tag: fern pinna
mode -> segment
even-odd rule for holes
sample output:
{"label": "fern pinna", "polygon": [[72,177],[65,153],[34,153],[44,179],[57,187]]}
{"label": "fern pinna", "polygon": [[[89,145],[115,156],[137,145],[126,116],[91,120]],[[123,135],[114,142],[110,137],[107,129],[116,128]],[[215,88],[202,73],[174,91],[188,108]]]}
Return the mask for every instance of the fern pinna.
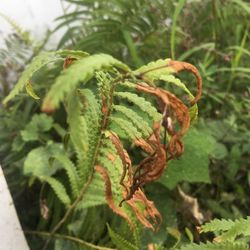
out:
{"label": "fern pinna", "polygon": [[[70,149],[65,150],[56,143],[51,142],[46,148],[57,145],[58,149],[47,155],[47,163],[40,172],[36,170],[36,165],[27,164],[33,157],[35,152],[31,151],[26,160],[24,168],[25,173],[35,176],[43,182],[47,182],[61,201],[66,207],[66,214],[53,230],[52,234],[56,232],[74,210],[107,203],[112,210],[126,220],[133,230],[137,227],[136,217],[145,227],[156,230],[161,221],[161,216],[153,202],[148,200],[143,191],[143,186],[160,178],[169,161],[179,158],[185,149],[181,139],[189,129],[190,124],[197,116],[197,102],[201,95],[202,81],[197,69],[190,64],[169,59],[155,61],[133,71],[125,64],[106,54],[90,55],[84,52],[64,50],[53,52],[46,52],[36,57],[23,73],[18,83],[4,101],[5,105],[12,99],[25,87],[29,95],[38,99],[40,94],[35,92],[41,92],[34,81],[36,74],[56,63],[63,69],[43,99],[41,107],[43,112],[51,114],[57,109],[66,109],[67,115],[68,131],[70,135]],[[174,75],[183,70],[190,71],[197,78],[197,91],[195,95]],[[54,174],[60,169],[64,169],[69,181],[69,186]],[[181,97],[186,93],[188,97],[180,98],[169,90],[177,88],[182,92]],[[132,154],[133,148],[137,148],[138,155],[136,157]],[[54,167],[54,171],[46,171],[46,168]],[[135,158],[140,158],[139,162],[135,162]]]}

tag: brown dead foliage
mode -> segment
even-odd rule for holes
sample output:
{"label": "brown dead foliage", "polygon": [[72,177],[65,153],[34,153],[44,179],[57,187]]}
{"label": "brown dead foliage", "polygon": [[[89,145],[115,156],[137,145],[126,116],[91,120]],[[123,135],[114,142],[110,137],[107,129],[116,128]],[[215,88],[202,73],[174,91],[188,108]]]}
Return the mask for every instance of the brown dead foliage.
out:
{"label": "brown dead foliage", "polygon": [[96,165],[95,167],[95,171],[101,174],[105,184],[105,194],[107,203],[112,210],[117,214],[122,217],[133,227],[133,223],[131,219],[129,217],[123,210],[123,209],[117,206],[114,202],[112,194],[112,187],[108,172],[107,171],[105,168],[99,165]]}
{"label": "brown dead foliage", "polygon": [[193,105],[198,102],[198,101],[201,97],[202,91],[202,79],[197,68],[193,65],[186,62],[177,61],[173,60],[171,60],[168,66],[169,66],[174,69],[176,73],[180,72],[181,71],[189,71],[195,76],[196,80],[197,88],[197,92],[195,98],[191,101],[190,102],[191,105]]}
{"label": "brown dead foliage", "polygon": [[[190,124],[190,120],[188,107],[179,99],[171,93],[163,89],[149,86],[144,83],[136,85],[137,90],[153,95],[157,98],[160,104],[160,108],[164,115],[163,123],[162,124],[168,132],[171,137],[166,150],[169,155],[168,159],[177,158],[183,153],[184,147],[181,141],[182,136],[186,133],[189,128]],[[179,131],[175,131],[172,124],[169,122],[174,120],[177,120],[180,126]]]}
{"label": "brown dead foliage", "polygon": [[[161,223],[162,223],[162,219],[161,215],[157,209],[152,201],[148,200],[144,193],[143,193],[141,189],[138,189],[134,194],[132,198],[129,200],[127,202],[134,212],[139,221],[146,227],[153,230],[153,231],[158,230]],[[152,226],[156,224],[156,227]]]}
{"label": "brown dead foliage", "polygon": [[[109,131],[109,137],[116,149],[117,153],[121,159],[123,164],[123,173],[120,180],[120,183],[124,188],[122,195],[125,198],[121,201],[120,205],[121,207],[122,202],[126,201],[138,219],[144,226],[153,230],[156,230],[159,226],[162,220],[161,216],[159,212],[152,201],[149,201],[145,195],[139,187],[139,186],[135,189],[132,188],[134,180],[134,173],[133,173],[131,160],[127,152],[124,148],[118,136],[113,132]],[[122,209],[116,206],[113,200],[112,194],[111,183],[106,169],[96,165],[96,171],[102,174],[105,183],[106,189],[106,199],[108,204],[113,211],[126,219],[132,226],[131,221],[128,220],[128,216],[125,216]],[[131,188],[134,190],[131,192]]]}
{"label": "brown dead foliage", "polygon": [[133,179],[133,183],[131,189],[132,193],[138,188],[146,184],[154,181],[160,178],[165,168],[167,160],[166,152],[163,144],[161,143],[160,138],[160,123],[156,123],[155,125],[154,123],[154,131],[153,133],[148,140],[143,142],[142,140],[135,141],[135,144],[145,150],[145,152],[149,154],[149,156],[142,160],[139,164],[134,173]]}
{"label": "brown dead foliage", "polygon": [[197,90],[196,95],[194,99],[190,101],[191,106],[192,106],[197,103],[200,98],[201,98],[202,90],[202,79],[197,68],[193,65],[189,63],[180,61],[170,60],[165,65],[153,68],[151,68],[151,69],[141,73],[140,76],[141,79],[145,79],[142,77],[147,74],[149,72],[155,71],[162,68],[168,68],[172,70],[174,74],[182,71],[188,71],[192,73],[195,77],[196,78],[196,82]]}

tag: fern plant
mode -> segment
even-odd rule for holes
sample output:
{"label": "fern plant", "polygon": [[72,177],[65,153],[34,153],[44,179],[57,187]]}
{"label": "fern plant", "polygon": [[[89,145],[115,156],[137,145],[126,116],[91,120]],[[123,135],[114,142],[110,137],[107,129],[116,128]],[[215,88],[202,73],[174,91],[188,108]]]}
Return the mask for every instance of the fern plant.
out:
{"label": "fern plant", "polygon": [[[34,58],[30,65],[26,68],[15,87],[4,100],[5,106],[19,94],[25,88],[30,96],[39,101],[40,97],[44,92],[36,82],[36,75],[55,65],[62,68],[61,72],[49,88],[41,104],[41,111],[50,114],[65,111],[67,115],[68,133],[65,134],[64,143],[48,140],[45,145],[34,149],[29,153],[24,163],[24,173],[32,178],[48,184],[64,207],[65,213],[52,228],[46,246],[50,240],[65,223],[73,222],[77,211],[107,203],[113,212],[125,219],[133,233],[134,240],[131,246],[123,240],[123,244],[128,245],[132,249],[140,249],[139,231],[142,226],[156,231],[162,220],[161,216],[153,202],[148,200],[142,189],[145,185],[159,179],[166,168],[168,161],[179,158],[185,150],[182,139],[197,116],[197,102],[200,98],[202,85],[201,78],[196,68],[190,64],[169,59],[155,61],[133,71],[125,64],[107,54],[90,55],[81,51],[61,50],[53,52],[45,52]],[[189,91],[188,87],[173,75],[183,70],[189,71],[195,76],[197,84],[197,91],[194,95]],[[109,234],[115,245],[120,237],[109,228]],[[169,90],[174,88],[178,88],[179,97]],[[137,156],[132,154],[136,147]]]}
{"label": "fern plant", "polygon": [[213,250],[218,249],[235,250],[233,249],[239,250],[245,250],[249,249],[250,223],[250,218],[248,217],[245,219],[241,218],[234,221],[230,220],[223,219],[219,220],[220,219],[215,219],[203,225],[200,230],[200,233],[204,233],[213,232],[217,236],[213,239],[213,243],[210,242],[205,244],[203,243],[199,245],[197,244],[189,244],[180,248],[182,250],[187,250],[192,249],[196,250],[203,249],[209,249]]}

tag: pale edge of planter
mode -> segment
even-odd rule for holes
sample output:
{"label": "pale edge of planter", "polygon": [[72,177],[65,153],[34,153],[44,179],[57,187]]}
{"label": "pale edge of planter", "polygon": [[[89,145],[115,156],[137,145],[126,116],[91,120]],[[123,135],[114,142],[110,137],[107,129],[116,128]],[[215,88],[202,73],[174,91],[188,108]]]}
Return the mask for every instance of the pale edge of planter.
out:
{"label": "pale edge of planter", "polygon": [[1,234],[0,238],[0,250],[29,250],[29,248],[25,238],[16,212],[15,207],[4,176],[1,166],[0,167],[0,230]]}

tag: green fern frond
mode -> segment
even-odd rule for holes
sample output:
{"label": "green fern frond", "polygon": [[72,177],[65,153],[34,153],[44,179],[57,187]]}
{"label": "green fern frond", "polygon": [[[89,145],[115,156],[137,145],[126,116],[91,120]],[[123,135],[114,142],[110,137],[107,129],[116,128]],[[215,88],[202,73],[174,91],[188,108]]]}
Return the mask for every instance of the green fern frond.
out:
{"label": "green fern frond", "polygon": [[[151,74],[155,75],[156,74],[160,75],[161,74],[169,74],[174,73],[174,71],[171,67],[167,67],[171,59],[164,59],[166,60],[161,59],[156,61],[155,61],[143,66],[136,70],[132,72],[136,75],[144,74],[144,73],[148,76],[146,77],[150,77]],[[153,71],[150,71],[154,69],[158,69]]]}
{"label": "green fern frond", "polygon": [[121,105],[113,105],[113,109],[124,116],[131,122],[132,122],[135,127],[142,133],[143,137],[148,138],[151,133],[152,135],[152,129],[148,123],[140,116],[134,111],[133,110]]}
{"label": "green fern frond", "polygon": [[79,165],[78,168],[83,175],[82,178],[83,183],[87,178],[93,169],[93,163],[95,156],[97,144],[96,144],[101,136],[101,121],[102,117],[101,108],[99,101],[92,91],[88,89],[82,89],[78,91],[79,98],[82,105],[82,112],[81,116],[85,119],[87,128],[87,136],[81,135],[84,137],[78,138],[84,143],[88,143],[88,150],[80,152],[82,156],[81,158],[87,159],[82,162],[79,161]]}
{"label": "green fern frond", "polygon": [[126,65],[115,59],[111,56],[103,54],[99,54],[95,55],[92,55],[85,58],[80,59],[75,62],[58,77],[45,98],[43,106],[43,110],[49,110],[57,108],[62,100],[64,100],[65,96],[78,86],[81,83],[85,83],[90,80],[94,76],[96,71],[103,69],[112,69],[112,67],[117,67],[117,68],[125,71],[129,71],[129,69]]}
{"label": "green fern frond", "polygon": [[95,206],[106,204],[105,194],[104,189],[105,191],[105,188],[103,180],[99,174],[95,173],[93,177],[92,181],[89,187],[84,196],[84,197],[80,202],[77,207],[78,210],[83,209]]}
{"label": "green fern frond", "polygon": [[201,232],[216,232],[229,230],[230,228],[234,226],[235,222],[231,220],[221,219],[215,219],[203,225],[201,229]]}
{"label": "green fern frond", "polygon": [[241,218],[234,221],[224,219],[220,220],[217,219],[203,225],[202,228],[201,232],[208,232],[210,231],[215,232],[219,232],[219,235],[216,237],[221,241],[234,241],[237,236],[250,236],[250,216],[245,219]]}
{"label": "green fern frond", "polygon": [[167,75],[161,75],[158,77],[153,78],[157,80],[162,80],[167,83],[172,84],[173,84],[178,87],[179,87],[186,92],[189,96],[190,97],[193,99],[194,97],[192,93],[190,91],[186,86],[185,84],[181,82],[181,80],[177,78],[173,75],[169,75],[165,74]]}
{"label": "green fern frond", "polygon": [[[110,120],[111,124],[110,125],[116,133],[116,127],[117,125],[132,141],[137,139],[142,138],[142,136],[141,132],[138,131],[136,127],[134,127],[133,123],[132,123],[129,121],[118,117],[112,116],[111,115]],[[114,124],[115,126],[111,126]]]}
{"label": "green fern frond", "polygon": [[69,180],[70,186],[72,190],[73,198],[75,198],[79,195],[80,187],[77,185],[80,184],[78,176],[76,170],[75,166],[72,162],[67,156],[63,155],[57,155],[53,157],[61,163],[61,164],[65,170],[67,174]]}
{"label": "green fern frond", "polygon": [[[97,162],[106,169],[109,175],[111,183],[113,200],[117,207],[118,207],[120,203],[123,198],[123,192],[124,192],[123,188],[120,183],[120,180],[122,175],[123,169],[123,165],[122,161],[120,157],[117,153],[116,149],[114,145],[110,140],[109,138],[104,137],[102,142],[102,146],[100,149],[100,153],[97,159]],[[123,206],[123,210],[132,217],[133,217],[130,210],[127,206]]]}
{"label": "green fern frond", "polygon": [[109,225],[107,223],[108,231],[109,235],[112,241],[115,245],[117,248],[118,249],[135,250],[139,250],[139,248],[132,244],[128,241],[125,239],[120,235],[111,229]]}
{"label": "green fern frond", "polygon": [[221,243],[210,243],[210,242],[206,244],[203,243],[198,245],[199,244],[189,244],[184,246],[179,249],[181,250],[248,250],[249,248],[246,244],[236,243],[231,242]]}
{"label": "green fern frond", "polygon": [[54,53],[48,52],[44,52],[34,58],[31,63],[25,70],[22,74],[14,88],[4,100],[3,102],[5,105],[13,98],[22,91],[27,81],[29,81],[34,74],[41,68],[49,63],[53,62],[56,60],[58,60],[58,58]]}
{"label": "green fern frond", "polygon": [[32,61],[26,68],[22,74],[14,88],[4,100],[3,102],[5,105],[18,94],[22,91],[25,85],[29,82],[31,78],[37,71],[45,66],[50,63],[52,63],[59,60],[64,60],[63,56],[76,56],[81,58],[87,56],[88,54],[84,52],[75,51],[67,50],[60,50],[62,51],[50,52],[43,52],[36,56]]}
{"label": "green fern frond", "polygon": [[84,172],[84,168],[79,168],[79,164],[80,164],[87,161],[87,153],[89,150],[89,142],[88,125],[82,113],[84,109],[84,105],[77,94],[76,95],[77,91],[72,91],[69,95],[67,103],[68,103],[67,108],[68,118],[67,116],[67,121],[69,125],[70,138],[73,144],[75,151],[77,155],[78,168],[78,172],[81,180],[82,179],[83,179]]}
{"label": "green fern frond", "polygon": [[69,195],[68,195],[64,186],[61,182],[54,178],[49,176],[40,176],[39,179],[49,184],[50,186],[54,191],[59,200],[67,207],[71,204],[71,201]]}
{"label": "green fern frond", "polygon": [[115,91],[114,96],[116,96],[119,98],[124,99],[136,105],[137,106],[154,121],[158,121],[161,120],[162,116],[161,114],[157,112],[156,108],[149,102],[144,99],[146,98],[140,97],[137,94],[129,92],[116,92]]}

